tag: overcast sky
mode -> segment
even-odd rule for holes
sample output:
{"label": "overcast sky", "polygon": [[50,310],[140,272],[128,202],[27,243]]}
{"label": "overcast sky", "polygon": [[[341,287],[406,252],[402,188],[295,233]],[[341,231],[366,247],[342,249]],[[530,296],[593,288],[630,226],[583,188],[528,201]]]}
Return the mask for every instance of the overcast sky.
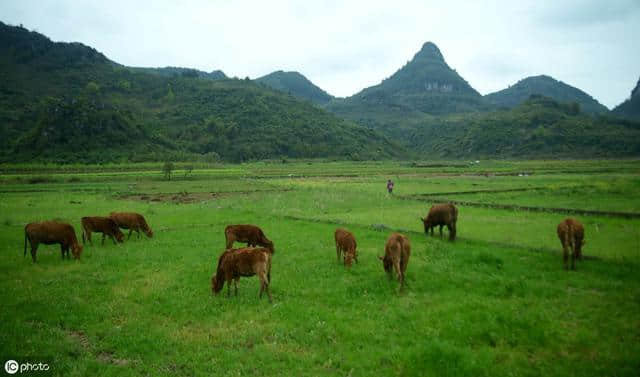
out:
{"label": "overcast sky", "polygon": [[332,95],[349,96],[390,76],[414,56],[425,41],[432,41],[439,47],[449,65],[483,95],[500,90],[528,76],[546,74],[585,91],[607,107],[612,108],[628,98],[640,75],[640,0],[573,0],[403,1],[301,1],[273,0],[263,1],[225,0],[173,1],[101,0],[97,1],[59,0],[0,0],[0,21],[40,32],[55,41],[77,41],[95,48],[112,60],[124,65],[151,67],[176,66],[196,68],[208,72],[219,69],[229,76],[256,78],[277,70],[298,71]]}

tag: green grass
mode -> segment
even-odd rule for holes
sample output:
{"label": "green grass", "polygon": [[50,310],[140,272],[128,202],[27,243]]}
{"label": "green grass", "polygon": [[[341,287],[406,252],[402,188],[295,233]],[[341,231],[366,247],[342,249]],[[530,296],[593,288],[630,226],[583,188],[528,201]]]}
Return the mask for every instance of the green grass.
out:
{"label": "green grass", "polygon": [[[453,243],[423,235],[419,218],[425,214],[430,203],[397,197],[430,191],[440,185],[471,190],[480,178],[426,175],[417,168],[396,176],[396,198],[385,194],[386,168],[365,170],[356,177],[329,177],[335,166],[325,164],[324,178],[269,178],[280,174],[232,178],[162,181],[143,176],[133,180],[84,179],[76,183],[20,184],[13,182],[0,185],[0,303],[0,358],[50,359],[56,375],[167,375],[353,375],[524,376],[601,375],[636,376],[640,366],[640,221],[584,215],[587,243],[583,252],[590,258],[578,264],[577,271],[564,271],[554,226],[567,215],[460,207],[459,239]],[[27,222],[58,218],[71,222],[80,238],[80,216],[106,214],[114,209],[143,212],[155,232],[152,239],[134,237],[118,246],[109,241],[87,245],[80,261],[61,261],[58,246],[40,246],[36,265],[23,256],[23,227]],[[233,223],[258,223],[276,246],[272,276],[273,305],[258,299],[258,278],[241,278],[237,297],[211,296],[210,279],[224,244],[223,226]],[[407,272],[407,289],[398,293],[398,283],[387,279],[378,259],[390,229],[406,231],[414,246]],[[596,181],[610,183],[592,199],[605,203],[608,193],[618,190],[620,199],[631,203],[639,196],[633,171],[612,181],[603,173],[583,172],[542,177],[534,184],[549,188],[567,187],[587,173]],[[336,260],[332,233],[339,224],[355,232],[360,262],[347,271]],[[192,204],[117,199],[122,193],[175,193],[214,192],[227,194]],[[519,187],[521,179],[517,177],[500,177],[499,187]],[[298,167],[306,177],[324,169]],[[551,196],[546,201],[555,206],[562,196]],[[389,230],[375,231],[373,224],[384,224]]]}

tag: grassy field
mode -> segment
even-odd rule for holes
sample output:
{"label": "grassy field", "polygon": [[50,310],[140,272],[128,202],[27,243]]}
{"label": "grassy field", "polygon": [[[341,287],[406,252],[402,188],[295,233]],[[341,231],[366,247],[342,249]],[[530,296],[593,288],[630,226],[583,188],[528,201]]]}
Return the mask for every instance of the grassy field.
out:
{"label": "grassy field", "polygon": [[[369,162],[365,163],[319,162],[262,163],[222,166],[199,166],[188,176],[177,170],[174,181],[164,181],[158,165],[120,166],[3,166],[0,178],[0,358],[51,363],[51,375],[209,376],[264,375],[347,376],[395,375],[402,376],[637,376],[640,372],[640,220],[608,216],[578,216],[586,228],[585,260],[578,264],[577,271],[564,271],[555,226],[568,215],[560,212],[533,212],[469,206],[459,206],[458,239],[453,242],[425,236],[419,218],[428,212],[430,196],[483,203],[630,212],[640,212],[640,161],[490,161],[477,164]],[[79,238],[81,216],[104,215],[116,209],[143,213],[154,230],[154,238],[135,238],[115,246],[110,240],[87,245],[80,261],[61,260],[58,246],[40,246],[36,265],[23,255],[25,223],[55,218],[71,222]],[[224,246],[224,226],[248,222],[259,225],[275,244],[271,287],[274,303],[258,299],[258,278],[243,278],[238,285],[238,297],[212,296],[209,282]],[[379,260],[387,235],[396,229],[408,235],[413,247],[407,273],[407,289],[398,293],[398,282],[387,280]],[[354,232],[358,242],[359,263],[347,270],[336,261],[333,232],[340,225]],[[385,181],[390,178],[397,182],[393,195],[386,194]]]}

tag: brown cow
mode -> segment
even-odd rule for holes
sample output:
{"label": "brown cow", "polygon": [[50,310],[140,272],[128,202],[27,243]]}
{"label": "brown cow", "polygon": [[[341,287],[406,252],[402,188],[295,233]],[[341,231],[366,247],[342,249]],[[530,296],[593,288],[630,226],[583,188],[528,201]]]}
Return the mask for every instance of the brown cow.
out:
{"label": "brown cow", "polygon": [[426,218],[421,218],[424,226],[424,230],[427,235],[431,230],[431,234],[433,237],[433,229],[435,226],[439,226],[440,236],[443,237],[442,227],[446,225],[449,231],[449,240],[452,241],[456,239],[456,225],[458,214],[457,208],[451,203],[445,204],[437,204],[432,206]]}
{"label": "brown cow", "polygon": [[568,269],[568,264],[569,254],[571,257],[571,269],[575,269],[575,259],[582,259],[582,254],[581,247],[585,244],[584,237],[584,227],[580,222],[572,218],[568,218],[557,225],[557,234],[563,248],[563,260],[565,269]]}
{"label": "brown cow", "polygon": [[219,256],[216,274],[211,277],[212,293],[216,295],[222,290],[226,280],[228,288],[228,297],[230,297],[231,283],[233,280],[235,287],[235,294],[237,297],[237,282],[241,276],[247,277],[257,275],[260,280],[260,299],[265,290],[271,303],[272,299],[269,289],[270,280],[271,262],[273,253],[271,249],[267,248],[249,248],[232,249],[228,249]]}
{"label": "brown cow", "polygon": [[81,221],[83,229],[82,237],[84,245],[86,237],[92,245],[91,233],[94,232],[102,233],[102,245],[104,245],[105,237],[106,235],[110,236],[114,243],[116,245],[116,240],[122,244],[124,236],[123,234],[114,220],[108,217],[82,217]]}
{"label": "brown cow", "polygon": [[395,271],[401,284],[401,289],[404,285],[404,281],[405,273],[408,263],[411,251],[411,247],[409,239],[405,235],[398,233],[392,233],[387,239],[385,247],[385,255],[377,257],[383,262],[384,269],[390,278],[392,277],[392,266]]}
{"label": "brown cow", "polygon": [[258,226],[247,224],[243,225],[228,225],[225,229],[226,249],[231,249],[234,242],[238,242],[247,243],[247,246],[260,246],[271,249],[272,253],[274,252],[274,247],[273,242],[266,238],[262,230]]}
{"label": "brown cow", "polygon": [[140,229],[149,237],[153,237],[153,233],[151,229],[148,225],[145,219],[141,214],[132,212],[110,212],[110,218],[115,221],[118,227],[125,229],[129,229],[128,239],[130,239],[132,233],[135,229],[140,239]]}
{"label": "brown cow", "polygon": [[356,247],[357,247],[356,241],[352,233],[342,228],[336,229],[334,235],[336,248],[337,258],[339,262],[340,260],[341,253],[343,253],[343,262],[346,267],[351,267],[352,263],[352,259],[358,262],[357,255]]}
{"label": "brown cow", "polygon": [[84,246],[79,245],[74,229],[71,225],[53,221],[48,221],[44,222],[27,224],[25,227],[25,233],[24,254],[26,257],[27,243],[28,239],[31,247],[31,254],[33,262],[36,263],[36,254],[39,243],[48,244],[60,244],[62,257],[64,260],[65,254],[69,259],[69,248],[71,248],[74,258],[79,259]]}

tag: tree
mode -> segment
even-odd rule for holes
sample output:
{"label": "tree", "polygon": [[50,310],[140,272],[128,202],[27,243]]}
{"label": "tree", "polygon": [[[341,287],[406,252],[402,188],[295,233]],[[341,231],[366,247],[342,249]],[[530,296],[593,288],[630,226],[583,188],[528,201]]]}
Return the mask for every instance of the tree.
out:
{"label": "tree", "polygon": [[172,162],[167,161],[167,162],[164,163],[163,170],[164,175],[165,179],[170,180],[171,180],[171,174],[174,168],[174,166]]}

